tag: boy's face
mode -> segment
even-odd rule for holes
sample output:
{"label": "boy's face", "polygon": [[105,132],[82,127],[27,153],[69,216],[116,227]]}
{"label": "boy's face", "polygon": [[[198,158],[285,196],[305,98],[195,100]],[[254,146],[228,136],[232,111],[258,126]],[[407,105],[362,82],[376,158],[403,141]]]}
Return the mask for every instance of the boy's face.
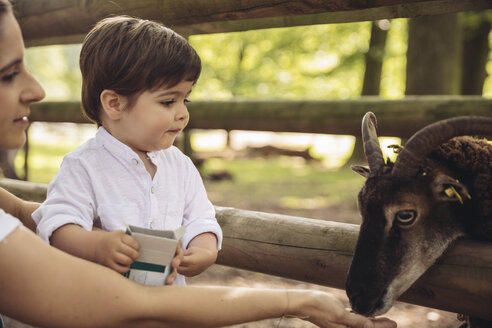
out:
{"label": "boy's face", "polygon": [[186,105],[193,86],[193,81],[183,81],[171,88],[163,87],[152,91],[148,90],[142,93],[131,108],[126,109],[117,127],[118,131],[114,131],[118,135],[118,139],[130,147],[135,151],[140,152],[156,151],[168,148],[174,143],[176,137],[186,126],[189,120],[189,114]]}

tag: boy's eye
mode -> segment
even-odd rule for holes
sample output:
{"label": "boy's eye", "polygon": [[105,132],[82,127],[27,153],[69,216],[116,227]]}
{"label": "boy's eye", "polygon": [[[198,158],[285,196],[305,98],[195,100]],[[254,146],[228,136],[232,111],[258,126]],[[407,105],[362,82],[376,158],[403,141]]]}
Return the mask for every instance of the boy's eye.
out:
{"label": "boy's eye", "polygon": [[161,101],[160,103],[165,106],[170,106],[176,102],[174,100],[170,100],[168,101]]}
{"label": "boy's eye", "polygon": [[[164,106],[168,107],[176,103],[176,100],[171,100],[167,101],[161,101],[160,104],[162,104]],[[184,99],[183,101],[185,104],[191,102],[189,99]]]}

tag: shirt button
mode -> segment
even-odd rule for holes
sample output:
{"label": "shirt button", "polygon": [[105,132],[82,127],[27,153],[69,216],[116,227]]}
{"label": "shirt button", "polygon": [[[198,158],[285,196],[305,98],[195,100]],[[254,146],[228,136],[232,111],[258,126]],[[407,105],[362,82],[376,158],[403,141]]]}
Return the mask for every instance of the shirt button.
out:
{"label": "shirt button", "polygon": [[151,186],[151,193],[154,194],[155,190],[154,186]]}
{"label": "shirt button", "polygon": [[153,221],[150,223],[150,228],[153,229],[155,228],[155,225]]}
{"label": "shirt button", "polygon": [[139,162],[135,157],[134,159],[133,157],[132,162],[134,165],[138,165],[139,163]]}

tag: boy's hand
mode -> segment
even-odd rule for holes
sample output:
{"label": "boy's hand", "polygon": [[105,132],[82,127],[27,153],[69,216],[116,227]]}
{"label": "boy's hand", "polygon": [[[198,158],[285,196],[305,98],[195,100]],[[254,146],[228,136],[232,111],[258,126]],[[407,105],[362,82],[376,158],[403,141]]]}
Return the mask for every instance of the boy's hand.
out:
{"label": "boy's hand", "polygon": [[165,284],[168,285],[172,285],[174,282],[176,278],[178,273],[177,271],[183,259],[183,253],[181,240],[179,240],[177,247],[175,256],[172,261],[171,264],[173,269],[171,273],[166,279]]}
{"label": "boy's hand", "polygon": [[217,257],[217,251],[199,247],[190,247],[184,251],[184,256],[178,269],[178,273],[182,274],[188,277],[191,277],[199,274],[205,270],[215,262]]}
{"label": "boy's hand", "polygon": [[122,231],[115,231],[109,232],[101,231],[100,238],[95,250],[95,262],[108,267],[122,274],[129,271],[131,263],[138,258],[139,245],[131,236]]}

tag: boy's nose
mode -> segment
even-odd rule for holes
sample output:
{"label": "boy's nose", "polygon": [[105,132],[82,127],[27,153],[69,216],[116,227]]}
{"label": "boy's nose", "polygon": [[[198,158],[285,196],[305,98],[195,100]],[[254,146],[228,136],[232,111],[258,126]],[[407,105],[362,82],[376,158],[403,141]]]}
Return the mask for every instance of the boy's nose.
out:
{"label": "boy's nose", "polygon": [[179,120],[183,120],[188,119],[189,115],[189,113],[186,105],[184,104],[183,104],[178,111],[176,115],[176,119]]}

